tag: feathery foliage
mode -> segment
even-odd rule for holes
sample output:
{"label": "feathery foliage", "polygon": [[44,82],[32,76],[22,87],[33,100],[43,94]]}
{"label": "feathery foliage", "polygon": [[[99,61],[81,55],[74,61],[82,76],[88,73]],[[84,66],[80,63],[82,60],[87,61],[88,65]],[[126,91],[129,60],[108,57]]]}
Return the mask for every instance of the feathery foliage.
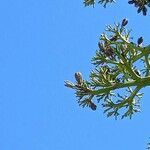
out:
{"label": "feathery foliage", "polygon": [[[76,84],[69,81],[65,81],[65,85],[70,88],[74,89],[79,105],[83,107],[89,107],[93,110],[96,110],[97,104],[95,103],[102,103],[102,107],[104,108],[104,113],[106,113],[107,117],[114,116],[116,119],[120,114],[122,118],[127,117],[131,118],[133,114],[140,111],[140,100],[143,94],[138,92],[145,87],[150,85],[150,46],[143,47],[142,45],[143,41],[142,37],[138,38],[136,42],[134,42],[130,35],[131,30],[128,30],[125,28],[128,22],[127,19],[123,19],[122,23],[115,24],[114,27],[110,25],[106,27],[105,33],[101,34],[99,43],[98,44],[98,49],[95,55],[92,59],[92,63],[94,64],[95,68],[91,71],[90,76],[90,81],[84,80],[80,72],[75,73]],[[123,93],[123,95],[120,94]]]}
{"label": "feathery foliage", "polygon": [[[98,103],[101,103],[105,113],[107,114],[107,117],[114,116],[116,120],[120,114],[122,119],[127,117],[131,118],[134,114],[140,111],[140,101],[142,97],[143,93],[139,93],[141,89],[145,87],[150,86],[150,45],[146,46],[143,46],[143,37],[139,37],[135,42],[131,35],[131,30],[125,29],[128,23],[128,19],[123,19],[121,23],[116,24],[107,26],[105,31],[100,37],[98,44],[98,49],[95,55],[92,59],[92,63],[95,67],[90,73],[89,77],[89,81],[85,80],[80,72],[75,72],[75,78],[76,82],[74,84],[70,81],[65,81],[65,86],[74,90],[80,107],[90,107],[94,112],[97,108]],[[129,0],[128,3],[134,5],[137,9],[137,13],[142,13],[145,17],[147,14],[147,8],[150,7],[150,0]],[[108,3],[112,3],[116,1],[112,0],[100,0],[96,2],[101,3],[105,8]],[[95,5],[96,1],[95,0],[84,0],[85,6]],[[150,143],[147,144],[147,149],[150,149]]]}

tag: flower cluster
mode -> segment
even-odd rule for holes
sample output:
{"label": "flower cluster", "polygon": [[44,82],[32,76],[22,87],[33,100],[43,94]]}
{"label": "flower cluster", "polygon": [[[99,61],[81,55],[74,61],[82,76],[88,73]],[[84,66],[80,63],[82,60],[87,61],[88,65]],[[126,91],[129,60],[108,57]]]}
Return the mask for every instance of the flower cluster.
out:
{"label": "flower cluster", "polygon": [[[82,75],[80,72],[76,72],[74,76],[75,76],[76,83],[75,84],[67,80],[66,82],[65,80],[65,86],[76,90],[76,95],[78,98],[79,107],[80,106],[84,107],[86,106],[90,107],[92,110],[96,110],[97,107],[93,101],[92,102],[93,95],[90,94],[91,90],[92,91],[89,86],[89,83],[88,82],[83,80]],[[85,97],[84,99],[82,98]]]}

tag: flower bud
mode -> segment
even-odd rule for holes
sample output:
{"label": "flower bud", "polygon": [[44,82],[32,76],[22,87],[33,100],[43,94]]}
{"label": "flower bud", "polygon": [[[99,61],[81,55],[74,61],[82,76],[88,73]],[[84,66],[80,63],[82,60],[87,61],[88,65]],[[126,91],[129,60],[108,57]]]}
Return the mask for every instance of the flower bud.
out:
{"label": "flower bud", "polygon": [[90,107],[93,111],[95,111],[97,107],[92,101]]}
{"label": "flower bud", "polygon": [[76,72],[75,74],[75,78],[78,84],[81,84],[83,82],[82,75],[80,72]]}
{"label": "flower bud", "polygon": [[140,6],[137,11],[139,14],[142,10],[142,8]]}
{"label": "flower bud", "polygon": [[143,15],[146,16],[147,14],[147,9],[144,5],[142,12],[143,10]]}
{"label": "flower bud", "polygon": [[73,88],[75,85],[71,82],[67,80],[66,82],[65,80],[65,86],[71,88]]}
{"label": "flower bud", "polygon": [[134,0],[129,0],[131,1],[128,1],[129,4],[134,4]]}
{"label": "flower bud", "polygon": [[127,19],[123,19],[122,22],[122,26],[126,26],[128,24],[128,20]]}
{"label": "flower bud", "polygon": [[139,37],[137,41],[138,45],[138,46],[142,44],[143,42],[143,37],[140,37],[140,39]]}

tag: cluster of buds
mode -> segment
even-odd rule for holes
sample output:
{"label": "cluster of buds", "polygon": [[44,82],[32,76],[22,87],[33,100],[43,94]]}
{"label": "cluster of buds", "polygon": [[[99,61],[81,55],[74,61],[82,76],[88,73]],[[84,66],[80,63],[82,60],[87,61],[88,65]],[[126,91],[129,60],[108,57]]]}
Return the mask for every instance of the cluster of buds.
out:
{"label": "cluster of buds", "polygon": [[[89,99],[87,100],[86,98],[86,101],[80,101],[82,102],[79,101],[80,104],[84,106],[84,105],[88,105],[92,110],[96,110],[97,106],[93,103],[91,99]],[[75,78],[78,86],[79,85],[80,86],[83,82],[82,74],[80,72],[76,72],[75,74]],[[81,103],[83,102],[83,104]]]}
{"label": "cluster of buds", "polygon": [[[140,13],[142,12],[145,17],[147,14],[147,7],[150,7],[150,0],[128,0],[129,5],[130,4],[134,4],[134,6],[138,8],[137,12]],[[98,3],[102,4],[105,8],[107,4],[110,3],[115,2],[115,0],[99,0]],[[97,0],[84,0],[84,2],[85,6],[89,6],[93,5],[94,8],[95,2]]]}
{"label": "cluster of buds", "polygon": [[73,83],[67,80],[66,82],[65,80],[65,86],[69,88],[75,89],[77,90],[76,95],[79,99],[78,100],[79,105],[83,107],[87,106],[91,108],[93,111],[96,110],[97,106],[95,104],[92,100],[93,95],[92,97],[90,94],[88,98],[82,99],[84,96],[84,95],[88,95],[87,93],[89,92],[88,86],[86,84],[82,77],[82,76],[81,72],[76,72],[74,75],[76,82],[76,84]]}
{"label": "cluster of buds", "polygon": [[[98,46],[101,51],[105,56],[111,58],[109,59],[114,59],[115,55],[114,57],[114,51],[112,47],[108,45],[106,44],[108,43],[103,44],[105,43],[100,43],[99,41]],[[117,37],[113,37],[115,38]],[[114,40],[116,39],[112,39]]]}
{"label": "cluster of buds", "polygon": [[[110,45],[110,41],[109,43],[110,40],[111,42],[115,42],[121,38],[118,36],[118,34],[113,35],[110,39],[109,37],[109,41],[108,41],[107,42],[107,37],[106,39],[104,34],[101,35],[102,38],[101,39],[105,42],[100,42],[99,41],[98,46],[104,56],[108,57],[113,60],[114,60],[116,55],[115,55],[114,51],[114,47]],[[128,24],[128,20],[125,18],[124,20],[123,18],[121,25],[120,32],[124,31],[124,27]],[[115,30],[111,28],[111,29],[108,30]],[[115,32],[117,31],[112,31]]]}
{"label": "cluster of buds", "polygon": [[[77,83],[77,85],[81,85],[83,82],[82,74],[80,72],[76,72],[75,74],[75,78]],[[77,86],[71,82],[67,80],[66,82],[65,80],[65,86],[71,88],[75,88]]]}
{"label": "cluster of buds", "polygon": [[147,14],[147,10],[146,5],[149,6],[150,6],[150,1],[148,0],[131,0],[127,2],[130,4],[134,4],[135,7],[139,7],[138,8],[137,12],[139,13],[142,12],[145,17]]}
{"label": "cluster of buds", "polygon": [[76,72],[75,74],[75,78],[77,82],[78,85],[81,85],[83,81],[82,76],[83,75],[79,72]]}

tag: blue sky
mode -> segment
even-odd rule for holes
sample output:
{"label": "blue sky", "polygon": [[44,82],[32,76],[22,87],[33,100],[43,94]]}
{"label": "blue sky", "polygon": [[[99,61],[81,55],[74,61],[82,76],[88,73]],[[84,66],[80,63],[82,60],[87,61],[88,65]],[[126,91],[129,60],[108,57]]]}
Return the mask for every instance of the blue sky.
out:
{"label": "blue sky", "polygon": [[131,120],[127,119],[117,121],[112,118],[108,118],[103,114],[103,110],[100,105],[97,111],[94,112],[87,108],[83,109],[79,107],[74,96],[74,92],[64,87],[64,80],[68,79],[74,81],[74,72],[81,71],[85,78],[88,78],[89,73],[93,66],[90,61],[97,48],[97,44],[100,34],[104,31],[105,25],[120,21],[125,17],[129,19],[129,23],[128,27],[133,29],[132,34],[135,39],[143,35],[145,44],[149,43],[149,32],[150,20],[149,13],[146,17],[137,14],[135,8],[128,5],[126,1],[118,1],[118,5],[112,5],[105,9],[97,4],[95,8],[89,7],[85,8],[82,3],[82,0],[76,1],[68,1],[62,0],[58,1],[42,0],[7,0],[1,1],[0,8],[0,99],[0,150],[78,150],[83,149],[89,150],[93,149],[96,150],[129,150],[133,149],[140,150],[145,149],[150,133],[150,127],[149,118],[150,110],[149,108],[150,104],[148,88],[143,89],[145,94],[141,102],[141,113],[135,115]]}

